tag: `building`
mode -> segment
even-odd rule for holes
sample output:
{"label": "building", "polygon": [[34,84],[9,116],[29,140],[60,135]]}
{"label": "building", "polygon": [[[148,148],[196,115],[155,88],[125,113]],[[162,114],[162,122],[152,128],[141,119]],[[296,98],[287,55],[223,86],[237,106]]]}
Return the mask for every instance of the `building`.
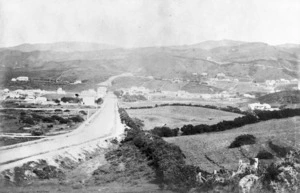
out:
{"label": "building", "polygon": [[227,76],[223,73],[218,73],[216,76],[216,78],[221,79],[226,77]]}
{"label": "building", "polygon": [[7,88],[3,90],[5,94],[6,93],[9,93],[9,88],[8,90]]}
{"label": "building", "polygon": [[42,104],[47,102],[47,98],[45,97],[38,97],[35,99],[35,103],[37,103]]}
{"label": "building", "polygon": [[99,88],[98,86],[97,92],[97,96],[98,98],[102,98],[106,95],[107,91],[107,87],[105,86],[100,86]]}
{"label": "building", "polygon": [[19,81],[29,81],[29,78],[24,76],[19,76],[21,77],[17,77],[16,80]]}
{"label": "building", "polygon": [[255,98],[255,95],[247,94],[248,93],[242,95],[245,97],[248,98]]}
{"label": "building", "polygon": [[12,78],[11,80],[12,82],[16,82],[18,80],[16,78]]}
{"label": "building", "polygon": [[83,97],[82,100],[82,104],[84,105],[95,106],[96,105],[95,101],[95,97],[91,97],[85,96],[87,97]]}
{"label": "building", "polygon": [[57,94],[66,94],[66,93],[62,88],[58,88],[57,90]]}
{"label": "building", "polygon": [[262,104],[258,103],[251,103],[253,104],[248,104],[248,108],[251,110],[272,110],[271,105],[270,105],[266,103]]}
{"label": "building", "polygon": [[77,80],[72,84],[81,84],[83,82],[81,80]]}
{"label": "building", "polygon": [[205,73],[201,73],[201,76],[205,76],[204,77],[208,76],[208,73],[204,72]]}
{"label": "building", "polygon": [[93,89],[88,89],[90,90],[85,90],[80,93],[80,96],[83,97],[97,97],[97,92]]}

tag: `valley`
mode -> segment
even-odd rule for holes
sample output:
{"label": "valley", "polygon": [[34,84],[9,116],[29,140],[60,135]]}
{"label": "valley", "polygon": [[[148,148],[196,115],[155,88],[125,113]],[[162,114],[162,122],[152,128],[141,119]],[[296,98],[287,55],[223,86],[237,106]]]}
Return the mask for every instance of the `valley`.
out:
{"label": "valley", "polygon": [[[237,180],[243,179],[245,172],[237,177],[231,177],[239,169],[239,160],[245,163],[259,156],[259,166],[264,169],[251,172],[263,178],[273,163],[278,163],[287,156],[290,150],[298,152],[299,118],[299,75],[298,77],[300,50],[296,47],[276,46],[258,42],[246,42],[227,40],[220,41],[208,41],[193,45],[137,48],[130,49],[107,45],[70,42],[61,42],[53,44],[27,44],[0,49],[0,87],[1,91],[0,128],[0,155],[1,184],[13,192],[20,192],[19,185],[29,192],[40,191],[40,186],[44,186],[46,191],[55,192],[183,192],[187,189],[195,188],[198,192],[211,191],[220,185],[225,189],[233,186],[233,192],[237,192]],[[232,145],[239,137],[244,138],[236,147]],[[205,182],[198,179],[199,174],[204,176]],[[217,181],[221,175],[225,182]]]}

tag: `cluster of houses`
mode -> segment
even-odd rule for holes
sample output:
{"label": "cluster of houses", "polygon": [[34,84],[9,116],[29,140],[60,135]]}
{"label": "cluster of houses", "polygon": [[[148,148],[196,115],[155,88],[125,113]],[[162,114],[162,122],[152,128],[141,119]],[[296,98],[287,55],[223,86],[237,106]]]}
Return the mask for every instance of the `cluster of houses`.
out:
{"label": "cluster of houses", "polygon": [[236,98],[236,94],[225,91],[224,91],[220,93],[209,94],[197,93],[191,93],[183,90],[173,91],[172,91],[150,90],[150,89],[143,87],[134,87],[136,86],[126,89],[122,89],[123,96],[124,95],[142,95],[149,100],[151,100],[157,98],[175,98],[194,99],[224,99],[224,98],[228,99],[232,98]]}
{"label": "cluster of houses", "polygon": [[263,104],[259,103],[250,103],[252,104],[248,104],[249,111],[250,110],[262,110],[269,111],[280,110],[277,108],[272,108],[270,104],[264,103]]}
{"label": "cluster of houses", "polygon": [[[4,89],[1,94],[1,100],[10,99],[19,99],[23,101],[28,103],[39,104],[55,104],[55,102],[51,99],[50,95],[55,96],[61,98],[65,96],[70,96],[70,94],[65,91],[61,88],[58,88],[57,91],[47,91],[39,89],[25,90],[20,89],[12,91],[8,89]],[[82,103],[83,105],[94,106],[96,105],[95,101],[99,98],[103,98],[105,95],[107,91],[107,87],[101,86],[96,91],[93,89],[85,90],[78,94],[78,97],[82,99]],[[76,97],[76,94],[74,94],[74,97]],[[62,102],[61,102],[61,104],[66,104]]]}
{"label": "cluster of houses", "polygon": [[47,98],[42,96],[43,95],[47,93],[47,91],[39,89],[24,90],[20,89],[12,91],[11,91],[8,89],[4,89],[2,95],[3,99],[9,98],[10,99],[23,99],[25,102],[32,103],[42,104],[47,102]]}
{"label": "cluster of houses", "polygon": [[11,81],[14,82],[18,81],[21,82],[25,82],[29,81],[29,78],[25,76],[20,76],[16,78],[12,78]]}

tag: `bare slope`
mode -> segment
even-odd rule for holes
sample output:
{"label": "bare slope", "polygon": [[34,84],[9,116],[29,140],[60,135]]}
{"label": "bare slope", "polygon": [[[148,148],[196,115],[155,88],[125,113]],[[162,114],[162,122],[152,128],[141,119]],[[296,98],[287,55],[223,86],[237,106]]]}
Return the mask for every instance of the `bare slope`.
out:
{"label": "bare slope", "polygon": [[140,119],[144,121],[145,127],[143,128],[147,129],[152,129],[156,126],[161,126],[165,125],[171,128],[181,127],[186,124],[215,124],[223,120],[232,120],[240,115],[234,113],[226,112],[218,110],[209,109],[198,107],[174,106],[169,106],[165,107],[160,107],[148,109],[128,109],[127,111],[130,117],[135,117]]}
{"label": "bare slope", "polygon": [[[241,159],[247,160],[246,156],[251,157],[255,157],[260,150],[267,150],[272,152],[267,145],[268,140],[276,141],[298,149],[300,148],[297,140],[300,136],[299,130],[300,121],[300,117],[291,118],[278,120],[272,120],[258,123],[231,130],[221,132],[189,136],[183,136],[171,138],[165,138],[166,141],[176,144],[182,149],[187,157],[187,161],[192,164],[195,164],[208,171],[212,171],[215,169],[220,169],[220,167],[207,159],[207,157],[211,159],[219,165],[228,169],[235,169],[238,165],[238,160]],[[255,145],[245,146],[241,149],[237,148],[229,149],[228,147],[234,138],[242,134],[252,134],[257,138],[257,142]]]}

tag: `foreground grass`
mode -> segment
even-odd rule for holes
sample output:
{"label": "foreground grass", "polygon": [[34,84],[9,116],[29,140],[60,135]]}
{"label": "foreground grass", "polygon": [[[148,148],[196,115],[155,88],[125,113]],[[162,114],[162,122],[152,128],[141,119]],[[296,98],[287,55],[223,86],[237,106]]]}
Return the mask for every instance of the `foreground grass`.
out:
{"label": "foreground grass", "polygon": [[[230,170],[237,168],[239,159],[243,159],[247,160],[247,157],[255,157],[259,151],[264,150],[271,151],[267,145],[268,141],[274,141],[281,144],[299,149],[300,144],[296,142],[300,135],[300,117],[291,118],[276,120],[272,120],[244,126],[244,127],[234,129],[221,132],[204,134],[189,136],[184,136],[169,138],[165,138],[166,141],[179,146],[187,157],[187,163],[199,166],[203,169],[210,172],[220,169],[223,167]],[[242,134],[249,134],[254,135],[257,139],[256,144],[252,145],[244,146],[241,148],[237,148],[229,149],[228,147],[235,138]],[[206,158],[212,159],[215,163],[214,163]]]}

